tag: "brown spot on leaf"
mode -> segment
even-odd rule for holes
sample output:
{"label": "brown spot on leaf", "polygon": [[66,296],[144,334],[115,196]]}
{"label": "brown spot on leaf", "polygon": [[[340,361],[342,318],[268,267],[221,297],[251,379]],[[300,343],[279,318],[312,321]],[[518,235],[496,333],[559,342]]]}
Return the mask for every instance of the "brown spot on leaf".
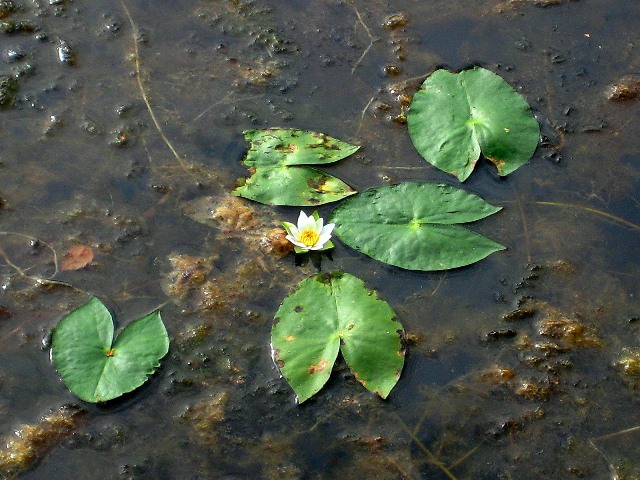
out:
{"label": "brown spot on leaf", "polygon": [[288,335],[284,337],[286,341],[293,341],[295,338],[296,337],[292,335]]}
{"label": "brown spot on leaf", "polygon": [[298,313],[302,312],[303,311],[303,307],[301,305],[297,305],[294,309],[295,312]]}
{"label": "brown spot on leaf", "polygon": [[502,173],[503,169],[503,168],[506,163],[504,160],[500,159],[493,158],[487,157],[496,167],[499,173]]}
{"label": "brown spot on leaf", "polygon": [[318,364],[314,365],[313,364],[308,367],[308,373],[310,374],[319,373],[325,370],[328,365],[327,361],[323,359],[318,362]]}
{"label": "brown spot on leaf", "polygon": [[360,374],[357,372],[353,372],[353,373],[355,377],[363,386],[366,385],[366,380],[362,380],[364,379],[360,378]]}
{"label": "brown spot on leaf", "polygon": [[85,245],[76,245],[69,248],[61,262],[60,268],[62,271],[73,270],[78,270],[85,267],[93,260],[94,256],[92,248]]}
{"label": "brown spot on leaf", "polygon": [[114,349],[110,349],[105,353],[107,357],[113,357],[115,353]]}

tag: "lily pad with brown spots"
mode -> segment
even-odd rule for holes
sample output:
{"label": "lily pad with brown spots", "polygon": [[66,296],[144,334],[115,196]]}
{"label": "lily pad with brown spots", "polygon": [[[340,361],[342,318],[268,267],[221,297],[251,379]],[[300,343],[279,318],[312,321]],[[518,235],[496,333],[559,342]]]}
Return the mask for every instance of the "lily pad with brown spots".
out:
{"label": "lily pad with brown spots", "polygon": [[401,341],[402,325],[394,320],[395,313],[388,303],[378,298],[375,292],[366,288],[363,281],[347,273],[334,272],[330,274],[320,274],[303,280],[294,292],[286,297],[276,314],[271,336],[273,359],[296,394],[298,402],[302,403],[318,392],[329,378],[339,351],[357,380],[368,389],[385,399],[399,379],[404,363],[404,351]]}
{"label": "lily pad with brown spots", "polygon": [[349,185],[337,178],[307,165],[331,164],[352,154],[360,148],[321,133],[292,129],[270,128],[263,130],[248,130],[244,132],[246,140],[250,142],[250,147],[243,162],[250,168],[251,176],[244,180],[243,184],[234,190],[232,194],[262,203],[273,205],[311,206],[334,202],[356,193]]}

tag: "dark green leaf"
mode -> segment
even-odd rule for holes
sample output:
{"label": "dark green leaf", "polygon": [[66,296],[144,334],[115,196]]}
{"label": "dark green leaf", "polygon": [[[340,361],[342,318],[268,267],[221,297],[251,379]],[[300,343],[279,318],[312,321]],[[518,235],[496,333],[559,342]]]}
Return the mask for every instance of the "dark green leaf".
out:
{"label": "dark green leaf", "polygon": [[430,163],[464,181],[472,172],[481,152],[496,166],[501,176],[509,174],[527,162],[535,150],[539,139],[539,126],[524,98],[499,76],[488,70],[478,67],[455,74],[444,70],[438,70],[428,77],[413,98],[407,119],[410,136],[417,150]]}
{"label": "dark green leaf", "polygon": [[299,166],[285,167],[258,167],[250,178],[246,179],[245,185],[235,189],[232,194],[265,204],[276,205],[303,206],[314,206],[339,200],[356,193],[351,187],[337,178],[310,167]]}
{"label": "dark green leaf", "polygon": [[334,232],[346,244],[380,261],[406,269],[419,270],[444,270],[472,264],[505,247],[455,224],[470,222],[484,218],[500,210],[474,195],[453,187],[441,184],[408,182],[401,184],[371,189],[345,202],[334,210],[330,221],[336,224]]}
{"label": "dark green leaf", "polygon": [[246,140],[250,143],[250,148],[244,161],[245,165],[259,167],[269,166],[326,164],[335,162],[356,152],[360,147],[346,143],[324,134],[320,133],[295,129],[270,128],[263,130],[248,130],[243,132]]}
{"label": "dark green leaf", "polygon": [[358,380],[368,389],[385,398],[398,381],[404,362],[404,354],[400,337],[402,325],[394,320],[395,314],[387,303],[377,298],[375,292],[366,289],[363,281],[349,274],[335,272],[331,274],[322,274],[303,280],[295,291],[284,300],[277,313],[272,331],[272,344],[274,360],[295,392],[299,402],[303,402],[319,391],[328,379],[340,349],[347,364]]}
{"label": "dark green leaf", "polygon": [[324,134],[294,129],[281,129],[274,128],[263,130],[249,130],[244,132],[246,138],[251,144],[244,162],[251,170],[252,174],[243,185],[234,190],[233,194],[265,204],[297,206],[313,206],[337,201],[355,193],[347,184],[332,176],[313,168],[303,165],[326,164],[337,161],[355,152],[360,147],[347,144]]}
{"label": "dark green leaf", "polygon": [[110,313],[98,299],[94,298],[87,303],[62,318],[54,330],[52,341],[52,359],[66,386],[79,398],[88,402],[101,402],[113,399],[133,390],[143,384],[159,365],[160,359],[168,353],[169,340],[158,310],[132,322],[122,331],[113,345],[113,324]]}

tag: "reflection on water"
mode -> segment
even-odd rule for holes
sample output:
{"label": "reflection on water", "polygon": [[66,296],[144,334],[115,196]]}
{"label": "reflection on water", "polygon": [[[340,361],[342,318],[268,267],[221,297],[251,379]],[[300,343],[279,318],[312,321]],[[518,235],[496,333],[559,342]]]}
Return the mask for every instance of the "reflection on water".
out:
{"label": "reflection on water", "polygon": [[[640,66],[636,25],[640,4],[625,2],[503,0],[406,2],[320,0],[287,2],[218,0],[105,2],[16,0],[0,2],[0,139],[0,359],[0,425],[9,445],[0,455],[3,477],[39,478],[390,478],[464,479],[633,478],[640,476],[637,404],[640,310],[637,302],[640,158],[637,144],[639,103],[633,93]],[[284,126],[321,131],[364,147],[355,156],[327,169],[359,189],[408,180],[459,182],[425,163],[413,148],[403,121],[412,93],[434,68],[462,69],[477,63],[500,74],[529,100],[543,131],[542,143],[530,163],[503,180],[486,161],[463,186],[505,210],[473,227],[509,248],[475,265],[449,272],[415,273],[386,266],[339,245],[322,270],[341,269],[359,276],[395,309],[412,339],[403,376],[387,402],[363,390],[340,361],[328,386],[301,408],[268,356],[272,314],[291,287],[316,270],[312,264],[296,266],[292,255],[279,258],[261,244],[262,235],[283,220],[294,221],[298,210],[231,202],[227,194],[246,170],[240,162],[246,148],[242,129]],[[62,315],[87,300],[88,293],[105,300],[120,327],[161,304],[173,346],[159,373],[138,392],[104,406],[83,405],[65,389],[48,359],[47,335]],[[95,255],[86,268],[60,270],[61,257],[77,244],[90,247]],[[629,89],[623,98],[611,98],[611,85]]]}

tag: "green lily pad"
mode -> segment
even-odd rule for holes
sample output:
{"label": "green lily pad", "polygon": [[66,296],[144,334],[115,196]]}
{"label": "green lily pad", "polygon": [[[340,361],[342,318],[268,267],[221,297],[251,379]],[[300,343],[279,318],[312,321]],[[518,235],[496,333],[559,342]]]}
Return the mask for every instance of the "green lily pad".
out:
{"label": "green lily pad", "polygon": [[356,152],[360,147],[346,143],[325,134],[297,129],[270,128],[262,130],[247,130],[243,132],[245,138],[250,144],[250,148],[244,161],[245,165],[260,167],[269,166],[326,164],[335,162]]}
{"label": "green lily pad", "polygon": [[499,211],[501,207],[492,206],[477,196],[451,186],[442,184],[409,182],[400,184],[370,189],[346,201],[334,210],[330,220],[335,226],[334,232],[344,243],[379,261],[406,269],[431,271],[451,269],[471,264],[480,260],[504,247],[481,235],[457,225],[482,219]]}
{"label": "green lily pad", "polygon": [[340,200],[356,192],[348,185],[335,177],[305,165],[330,164],[353,154],[359,147],[341,141],[321,133],[292,129],[271,128],[263,130],[248,130],[244,132],[246,140],[251,143],[243,163],[251,168],[251,176],[240,186],[231,193],[258,202],[272,205],[313,206]]}
{"label": "green lily pad", "polygon": [[112,345],[114,328],[110,313],[100,300],[93,298],[87,303],[62,318],[54,330],[52,340],[52,355],[53,361],[65,384],[71,392],[81,399],[88,402],[103,402],[116,398],[141,386],[159,365],[160,360],[168,353],[169,339],[159,312],[155,311],[129,324],[119,335]]}
{"label": "green lily pad", "polygon": [[285,298],[277,312],[271,334],[273,357],[285,378],[295,392],[298,402],[302,403],[319,391],[329,378],[339,351],[355,376],[366,388],[385,399],[399,379],[404,363],[404,352],[401,342],[402,325],[394,319],[395,313],[385,301],[378,299],[376,293],[366,288],[363,281],[346,273],[334,272],[330,274],[320,274],[303,280],[294,292]]}
{"label": "green lily pad", "polygon": [[244,185],[235,189],[232,194],[265,204],[274,205],[305,206],[313,206],[338,201],[357,192],[348,185],[337,178],[310,167],[286,166],[282,167],[257,167],[251,177],[247,179]]}
{"label": "green lily pad", "polygon": [[438,70],[428,77],[413,98],[407,118],[409,132],[414,145],[420,154],[433,165],[456,176],[462,181],[466,180],[473,170],[481,152],[496,165],[499,175],[504,176],[514,171],[528,161],[537,147],[540,130],[528,104],[503,78],[484,68],[477,67],[457,74],[442,70]]}

